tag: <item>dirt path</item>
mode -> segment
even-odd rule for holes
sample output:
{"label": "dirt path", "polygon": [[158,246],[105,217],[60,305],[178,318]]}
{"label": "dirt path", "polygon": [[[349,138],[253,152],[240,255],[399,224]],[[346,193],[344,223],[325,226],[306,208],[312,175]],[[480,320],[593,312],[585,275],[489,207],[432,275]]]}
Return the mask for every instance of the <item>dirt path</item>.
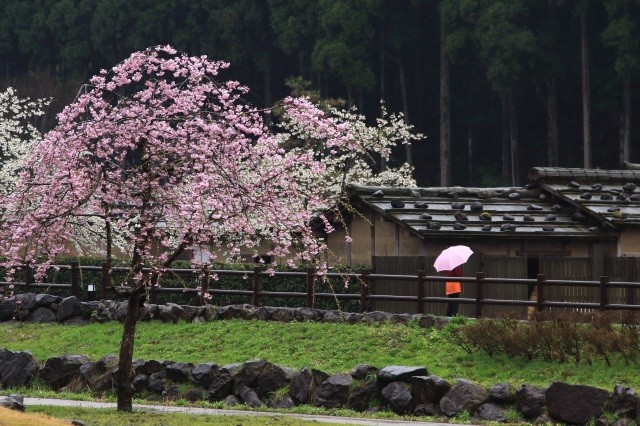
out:
{"label": "dirt path", "polygon": [[[451,423],[434,423],[415,421],[392,420],[380,419],[363,419],[344,417],[313,415],[280,413],[219,409],[154,405],[133,404],[134,411],[164,412],[171,413],[183,413],[203,415],[230,416],[270,416],[289,417],[332,424],[377,426],[390,425],[408,425],[415,426],[419,425],[440,426],[451,426]],[[97,409],[104,408],[116,408],[116,403],[108,403],[87,401],[65,400],[45,398],[32,398],[24,397],[24,403],[25,407],[34,405],[49,406],[57,406],[91,408]]]}

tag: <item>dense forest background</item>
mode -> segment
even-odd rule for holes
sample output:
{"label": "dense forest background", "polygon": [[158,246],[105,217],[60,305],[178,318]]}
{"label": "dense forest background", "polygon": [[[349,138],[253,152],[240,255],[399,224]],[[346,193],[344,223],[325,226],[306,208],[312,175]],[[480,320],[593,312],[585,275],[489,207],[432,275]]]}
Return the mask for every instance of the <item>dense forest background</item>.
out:
{"label": "dense forest background", "polygon": [[410,161],[415,167],[415,176],[420,186],[445,185],[485,186],[523,184],[530,166],[544,166],[618,168],[623,161],[640,161],[638,146],[639,125],[640,0],[160,0],[1,0],[0,5],[0,89],[14,85],[22,96],[54,98],[40,125],[45,130],[55,125],[55,114],[72,101],[82,83],[102,68],[110,68],[134,51],[165,43],[194,55],[203,54],[232,63],[224,77],[238,80],[253,89],[251,101],[265,107],[303,87],[319,91],[324,98],[341,98],[373,120],[379,115],[381,98],[390,111],[400,112],[427,138],[408,149],[397,148],[392,162]]}

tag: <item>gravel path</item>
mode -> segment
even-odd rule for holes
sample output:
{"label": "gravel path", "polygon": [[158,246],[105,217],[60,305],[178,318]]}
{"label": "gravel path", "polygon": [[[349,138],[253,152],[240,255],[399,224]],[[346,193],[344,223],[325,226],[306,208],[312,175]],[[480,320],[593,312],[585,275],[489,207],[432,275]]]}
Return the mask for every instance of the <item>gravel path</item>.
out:
{"label": "gravel path", "polygon": [[[434,423],[415,421],[392,420],[378,419],[363,419],[344,417],[313,415],[264,412],[204,408],[133,404],[134,411],[141,411],[175,413],[183,413],[205,415],[228,416],[267,416],[288,417],[333,424],[356,425],[376,426],[389,425],[408,425],[415,426],[419,425],[440,426],[451,426],[451,423]],[[32,398],[24,397],[24,403],[25,407],[34,405],[49,406],[57,406],[91,408],[97,409],[104,408],[116,408],[116,403],[109,403],[86,401],[67,400],[44,398]]]}

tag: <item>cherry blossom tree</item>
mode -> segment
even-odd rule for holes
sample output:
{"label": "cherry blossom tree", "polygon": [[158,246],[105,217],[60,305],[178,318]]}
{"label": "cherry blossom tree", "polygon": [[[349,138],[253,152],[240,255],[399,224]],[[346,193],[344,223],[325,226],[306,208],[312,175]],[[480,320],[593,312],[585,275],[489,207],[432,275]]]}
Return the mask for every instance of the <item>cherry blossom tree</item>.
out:
{"label": "cherry blossom tree", "polygon": [[8,87],[4,92],[0,92],[0,195],[5,195],[12,191],[18,178],[18,173],[33,145],[41,139],[41,135],[34,123],[35,118],[44,114],[44,109],[49,102],[48,99],[31,100],[27,98],[20,98],[14,88]]}
{"label": "cherry blossom tree", "polygon": [[[310,222],[321,206],[332,205],[324,186],[326,166],[310,149],[284,150],[280,139],[266,126],[261,113],[242,100],[248,89],[234,81],[218,82],[219,72],[229,64],[181,54],[168,46],[159,46],[134,54],[108,71],[104,69],[85,86],[75,101],[59,114],[57,127],[45,135],[25,164],[14,192],[5,197],[1,244],[9,267],[43,258],[47,260],[37,272],[42,275],[47,264],[64,251],[67,243],[64,238],[96,220],[104,222],[108,259],[112,255],[108,245],[115,233],[130,243],[131,271],[124,284],[116,288],[128,301],[119,357],[118,410],[132,410],[131,370],[136,322],[145,292],[159,281],[163,271],[186,250],[213,246],[209,258],[238,256],[243,246],[256,249],[262,241],[269,241],[273,248],[269,255],[289,258],[292,263],[313,260],[326,246],[313,235]],[[360,142],[351,133],[349,126],[317,114],[312,104],[300,99],[286,99],[283,104],[287,119],[306,129],[317,129],[329,151],[360,150]]]}
{"label": "cherry blossom tree", "polygon": [[[325,164],[326,172],[320,177],[314,177],[314,181],[322,177],[326,192],[338,197],[342,195],[347,184],[383,186],[411,187],[417,185],[412,175],[413,167],[407,163],[381,170],[377,167],[378,159],[389,160],[393,148],[399,145],[405,145],[425,137],[421,134],[413,132],[413,126],[405,123],[402,114],[389,114],[382,104],[382,116],[376,120],[376,126],[367,125],[365,117],[354,109],[346,111],[332,106],[324,108],[318,105],[312,105],[310,99],[296,99],[297,104],[305,107],[299,109],[299,113],[303,111],[307,115],[293,120],[290,113],[281,124],[283,131],[277,134],[283,145],[298,145],[303,149],[312,149],[316,158]],[[357,142],[357,149],[351,149],[347,146],[327,146],[332,135],[327,133],[324,128],[310,125],[315,120],[321,120],[332,123],[333,128],[346,129],[350,138]]]}
{"label": "cherry blossom tree", "polygon": [[[347,128],[350,136],[359,142],[359,150],[334,148],[328,149],[326,143],[326,136],[321,128],[306,125],[306,120],[288,120],[284,116],[280,121],[281,130],[278,135],[284,146],[300,147],[314,150],[315,154],[327,167],[327,171],[324,175],[326,190],[338,196],[343,193],[347,184],[378,186],[411,187],[417,185],[413,176],[414,167],[407,163],[391,164],[392,149],[401,145],[408,145],[415,141],[423,140],[425,136],[414,131],[414,126],[406,122],[403,113],[389,113],[382,101],[380,108],[380,117],[376,119],[374,125],[368,124],[364,115],[358,113],[355,106],[348,110],[344,110],[344,101],[337,99],[323,99],[319,92],[309,89],[310,82],[298,78],[289,80],[288,84],[296,97],[305,99],[297,102],[312,102],[316,106],[303,109],[314,116],[333,122],[335,127],[339,124]],[[381,162],[387,165],[383,168],[379,167]]]}

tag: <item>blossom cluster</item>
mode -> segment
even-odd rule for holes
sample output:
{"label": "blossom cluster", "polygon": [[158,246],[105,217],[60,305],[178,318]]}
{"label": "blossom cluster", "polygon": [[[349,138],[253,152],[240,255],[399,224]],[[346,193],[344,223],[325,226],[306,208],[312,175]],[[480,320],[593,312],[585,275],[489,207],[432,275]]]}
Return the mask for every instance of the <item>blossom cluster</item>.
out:
{"label": "blossom cluster", "polygon": [[[310,225],[320,206],[331,204],[331,194],[324,189],[330,170],[324,162],[329,154],[318,157],[309,149],[283,150],[280,137],[268,128],[261,114],[243,100],[248,89],[234,81],[219,82],[219,72],[229,64],[177,52],[169,46],[158,46],[134,54],[111,69],[100,72],[58,116],[58,125],[35,146],[24,166],[14,192],[6,196],[0,247],[7,256],[9,266],[43,257],[50,260],[67,249],[67,240],[79,231],[97,225],[105,228],[95,235],[115,237],[127,242],[134,273],[130,278],[132,285],[141,286],[150,284],[142,273],[142,264],[159,271],[186,250],[204,251],[208,260],[238,256],[244,246],[257,250],[265,240],[271,247],[269,255],[288,258],[292,263],[312,260],[325,250],[324,242],[315,236]],[[327,145],[332,151],[360,149],[360,142],[350,134],[350,127],[320,115],[313,105],[303,100],[291,100],[286,109],[288,123],[327,140]],[[304,181],[300,176],[316,176],[315,181]]]}
{"label": "blossom cluster", "polygon": [[32,148],[41,139],[41,135],[34,122],[35,118],[44,114],[44,109],[50,100],[46,99],[31,100],[19,97],[15,89],[8,87],[4,92],[0,92],[0,155],[2,159],[0,163],[0,195],[6,194],[12,191],[17,180],[18,171],[22,168],[25,159]]}

